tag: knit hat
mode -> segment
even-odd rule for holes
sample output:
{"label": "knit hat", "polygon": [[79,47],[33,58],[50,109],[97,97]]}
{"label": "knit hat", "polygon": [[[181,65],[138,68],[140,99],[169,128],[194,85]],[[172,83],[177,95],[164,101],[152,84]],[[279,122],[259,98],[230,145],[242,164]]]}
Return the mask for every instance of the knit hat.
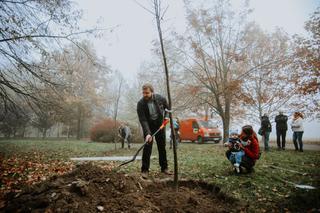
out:
{"label": "knit hat", "polygon": [[253,133],[253,129],[251,125],[246,125],[242,127],[242,132],[245,133],[246,136],[251,136]]}
{"label": "knit hat", "polygon": [[232,135],[238,135],[238,131],[236,130],[230,130],[229,134]]}

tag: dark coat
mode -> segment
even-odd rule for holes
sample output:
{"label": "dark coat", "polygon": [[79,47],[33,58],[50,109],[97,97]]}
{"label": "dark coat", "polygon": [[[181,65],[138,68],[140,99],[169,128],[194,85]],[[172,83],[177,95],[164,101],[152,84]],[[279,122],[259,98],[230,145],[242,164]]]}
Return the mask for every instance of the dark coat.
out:
{"label": "dark coat", "polygon": [[[155,125],[153,121],[151,120],[148,105],[148,101],[147,101],[143,98],[141,98],[137,104],[137,111],[139,120],[143,130],[143,132],[145,136],[149,134],[151,135],[152,133],[150,129],[150,124]],[[157,120],[156,125],[158,125],[160,127],[162,123],[163,122],[165,109],[169,109],[168,108],[167,100],[163,97],[161,95],[155,94],[153,96],[153,100],[155,104],[157,112],[158,112],[159,116],[159,118]]]}
{"label": "dark coat", "polygon": [[131,136],[131,131],[129,127],[127,126],[123,126],[119,128],[119,133],[123,139],[128,140],[128,138],[132,137]]}
{"label": "dark coat", "polygon": [[261,119],[261,128],[263,132],[270,132],[272,131],[272,127],[269,119],[268,116],[262,116]]}
{"label": "dark coat", "polygon": [[285,115],[277,115],[275,118],[276,126],[276,130],[279,131],[286,131],[288,129],[287,124],[288,117]]}

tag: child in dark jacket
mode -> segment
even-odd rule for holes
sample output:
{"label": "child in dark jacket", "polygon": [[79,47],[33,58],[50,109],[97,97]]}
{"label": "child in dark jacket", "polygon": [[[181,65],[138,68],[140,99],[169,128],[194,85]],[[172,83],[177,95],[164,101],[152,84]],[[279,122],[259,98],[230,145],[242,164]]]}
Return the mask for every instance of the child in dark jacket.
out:
{"label": "child in dark jacket", "polygon": [[[240,168],[245,168],[247,172],[249,172],[253,171],[253,168],[257,159],[259,159],[260,155],[258,139],[251,125],[246,125],[242,127],[241,135],[240,133],[239,138],[241,142],[242,143],[238,143],[239,147],[244,153],[244,154],[241,159]],[[235,165],[235,161],[236,160],[231,157],[232,153],[232,146],[230,146],[230,143],[227,143],[229,148],[226,153],[226,156],[231,163]]]}
{"label": "child in dark jacket", "polygon": [[240,173],[240,166],[242,158],[245,154],[245,152],[240,148],[240,144],[242,144],[244,147],[246,144],[246,142],[240,140],[239,136],[237,132],[234,131],[230,133],[230,135],[229,139],[227,143],[225,143],[225,146],[228,146],[230,149],[231,153],[229,157],[230,162],[232,162],[237,173]]}

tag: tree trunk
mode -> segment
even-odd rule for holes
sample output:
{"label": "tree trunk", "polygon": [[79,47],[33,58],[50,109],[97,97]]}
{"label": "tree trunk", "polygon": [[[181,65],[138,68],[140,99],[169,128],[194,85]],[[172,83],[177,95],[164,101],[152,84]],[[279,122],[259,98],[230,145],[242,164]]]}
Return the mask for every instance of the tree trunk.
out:
{"label": "tree trunk", "polygon": [[[120,99],[121,95],[121,92],[123,80],[121,77],[119,81],[118,93],[116,99],[116,101],[114,109],[114,139],[115,149],[116,151],[117,134],[118,130],[117,129],[117,119],[119,104]],[[124,145],[122,141],[122,148],[124,148]]]}
{"label": "tree trunk", "polygon": [[262,88],[262,78],[260,75],[258,85],[258,106],[259,116],[259,120],[262,116],[262,112],[263,114],[262,109],[262,98],[263,100],[261,88]]}
{"label": "tree trunk", "polygon": [[113,141],[115,146],[114,147],[116,151],[117,148],[116,143],[117,143],[116,139],[117,135],[117,129],[116,122],[117,120],[115,116],[114,121],[114,134]]}
{"label": "tree trunk", "polygon": [[[172,110],[171,97],[170,90],[169,77],[169,73],[167,65],[166,55],[165,53],[163,41],[161,28],[160,9],[160,2],[157,1],[159,0],[154,0],[155,13],[156,17],[158,32],[161,48],[162,56],[164,64],[166,78],[166,82],[168,98],[169,109]],[[177,191],[178,189],[178,164],[176,146],[176,140],[175,133],[173,125],[172,113],[169,113],[170,122],[171,132],[173,143],[174,164],[174,185],[176,189]]]}
{"label": "tree trunk", "polygon": [[47,129],[43,128],[42,135],[42,139],[45,139],[46,137]]}
{"label": "tree trunk", "polygon": [[82,109],[81,104],[78,104],[78,109],[77,124],[77,140],[80,140],[82,136],[81,133],[81,125]]}
{"label": "tree trunk", "polygon": [[209,107],[207,103],[206,102],[204,107],[205,109],[205,121],[208,121],[209,115]]}
{"label": "tree trunk", "polygon": [[27,126],[23,126],[23,130],[21,136],[23,139],[25,137],[26,127]]}
{"label": "tree trunk", "polygon": [[227,119],[223,119],[223,142],[227,142],[229,137],[229,121]]}
{"label": "tree trunk", "polygon": [[57,138],[60,138],[60,123],[57,123]]}
{"label": "tree trunk", "polygon": [[68,124],[67,131],[67,139],[71,138],[70,137],[70,126]]}
{"label": "tree trunk", "polygon": [[230,102],[228,99],[225,104],[225,107],[223,119],[223,142],[227,142],[229,137],[230,120]]}
{"label": "tree trunk", "polygon": [[14,127],[13,132],[13,137],[16,138],[16,129]]}

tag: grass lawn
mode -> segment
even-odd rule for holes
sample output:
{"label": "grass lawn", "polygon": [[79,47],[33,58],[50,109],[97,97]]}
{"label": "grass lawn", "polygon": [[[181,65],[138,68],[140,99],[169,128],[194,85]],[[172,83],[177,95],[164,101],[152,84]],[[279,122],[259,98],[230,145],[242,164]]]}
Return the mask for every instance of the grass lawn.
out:
{"label": "grass lawn", "polygon": [[[306,151],[302,153],[291,150],[281,151],[274,149],[267,153],[263,152],[261,157],[255,167],[255,171],[251,174],[234,175],[232,166],[224,156],[226,149],[220,144],[204,144],[200,145],[190,143],[180,144],[178,149],[179,173],[179,178],[204,180],[217,185],[226,193],[246,203],[250,203],[250,210],[254,212],[262,212],[272,210],[276,212],[289,210],[295,212],[304,212],[307,210],[320,210],[320,151]],[[30,162],[37,161],[50,166],[54,168],[61,164],[68,165],[69,170],[74,163],[69,161],[69,157],[108,156],[128,156],[133,155],[140,145],[136,143],[131,150],[125,149],[119,149],[120,143],[115,151],[113,143],[89,143],[85,141],[40,141],[14,140],[6,141],[4,140],[0,142],[0,150],[2,170],[9,169],[10,166],[20,168],[18,164],[26,161]],[[159,168],[156,146],[154,146],[153,154],[155,158],[151,160],[150,175],[157,175]],[[137,161],[121,168],[121,171],[139,173],[141,162]],[[308,190],[296,188],[293,183],[315,186],[317,190]],[[167,149],[168,155],[169,168],[173,171],[173,155],[172,150]],[[100,164],[108,165],[110,162],[96,162]],[[8,177],[2,176],[2,187],[4,187],[4,179]],[[24,174],[17,175],[22,179]],[[116,165],[119,163],[114,163],[110,165]]]}

